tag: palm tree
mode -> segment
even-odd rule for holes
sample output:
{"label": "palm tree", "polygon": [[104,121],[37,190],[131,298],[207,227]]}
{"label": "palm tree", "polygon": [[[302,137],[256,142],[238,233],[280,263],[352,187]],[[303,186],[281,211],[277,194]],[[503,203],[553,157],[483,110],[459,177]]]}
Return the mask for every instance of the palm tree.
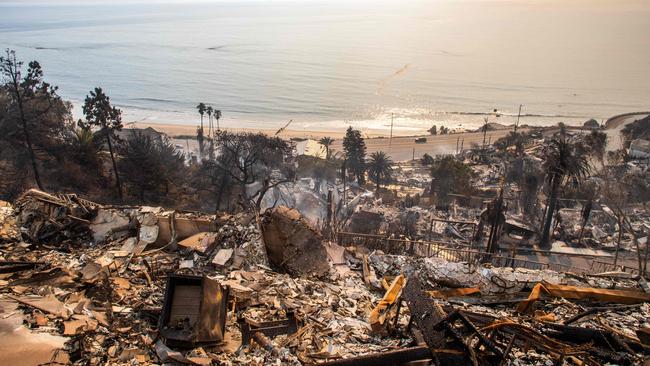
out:
{"label": "palm tree", "polygon": [[324,137],[319,140],[319,144],[323,145],[325,147],[326,151],[326,159],[327,161],[330,157],[330,148],[334,141],[335,140],[329,137]]}
{"label": "palm tree", "polygon": [[96,167],[98,152],[95,143],[95,136],[90,128],[78,128],[73,131],[71,142],[76,159],[85,167]]}
{"label": "palm tree", "polygon": [[202,131],[203,129],[203,118],[204,114],[207,110],[206,105],[202,102],[201,101],[196,107],[201,117],[201,123],[200,127]]}
{"label": "palm tree", "polygon": [[215,110],[214,113],[215,118],[217,122],[217,131],[221,130],[220,129],[219,125],[219,121],[222,115],[222,114],[221,110]]}
{"label": "palm tree", "polygon": [[376,190],[379,191],[381,184],[390,182],[392,174],[392,166],[393,162],[383,151],[379,151],[371,154],[370,159],[367,165],[369,179],[376,184]]}
{"label": "palm tree", "polygon": [[548,248],[550,243],[550,232],[553,216],[557,206],[558,195],[558,191],[560,187],[564,182],[571,181],[578,183],[587,176],[589,170],[589,166],[587,157],[576,149],[574,145],[567,141],[563,134],[558,138],[553,138],[548,144],[544,153],[544,169],[545,169],[550,192],[542,236],[541,245]]}
{"label": "palm tree", "polygon": [[205,104],[201,101],[196,107],[201,117],[200,127],[198,128],[197,129],[197,138],[199,145],[199,153],[202,157],[203,153],[203,145],[204,147],[203,141],[204,137],[203,124],[203,116],[207,109]]}
{"label": "palm tree", "polygon": [[213,126],[212,121],[213,107],[209,106],[206,108],[206,112],[209,118],[208,137],[210,137],[212,136]]}

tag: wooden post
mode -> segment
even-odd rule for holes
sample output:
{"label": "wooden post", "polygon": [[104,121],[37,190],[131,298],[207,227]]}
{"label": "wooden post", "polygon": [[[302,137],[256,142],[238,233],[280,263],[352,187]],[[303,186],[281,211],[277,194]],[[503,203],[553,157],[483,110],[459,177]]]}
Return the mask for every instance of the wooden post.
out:
{"label": "wooden post", "polygon": [[390,130],[389,147],[389,152],[392,145],[393,129],[394,113],[391,113],[391,125]]}
{"label": "wooden post", "polygon": [[522,106],[520,103],[519,110],[517,120],[517,121],[514,127],[514,132],[517,132],[518,125],[519,125],[520,118]]}

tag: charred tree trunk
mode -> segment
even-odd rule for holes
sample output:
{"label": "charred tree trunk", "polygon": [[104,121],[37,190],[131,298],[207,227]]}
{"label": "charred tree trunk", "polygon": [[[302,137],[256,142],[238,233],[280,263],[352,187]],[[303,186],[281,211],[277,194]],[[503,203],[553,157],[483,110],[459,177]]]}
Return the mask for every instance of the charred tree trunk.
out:
{"label": "charred tree trunk", "polygon": [[550,247],[551,231],[551,226],[553,218],[554,213],[556,209],[557,203],[557,198],[559,186],[559,178],[557,175],[552,178],[551,183],[549,202],[544,223],[543,231],[542,235],[541,244],[542,247],[547,249]]}
{"label": "charred tree trunk", "polygon": [[106,133],[107,133],[106,137],[113,168],[116,180],[116,184],[118,192],[119,198],[121,200],[123,200],[123,195],[122,188],[118,171],[113,149],[112,143],[110,137],[110,130],[106,129]]}
{"label": "charred tree trunk", "polygon": [[40,179],[40,175],[38,169],[35,155],[29,131],[27,124],[27,120],[25,116],[23,102],[22,97],[19,90],[19,86],[17,77],[14,73],[12,76],[12,81],[14,92],[18,106],[21,123],[26,147],[28,151],[29,156],[33,172],[35,181],[39,189],[43,191],[43,186]]}
{"label": "charred tree trunk", "polygon": [[224,191],[225,191],[226,177],[225,173],[222,174],[224,174],[221,180],[221,182],[217,193],[216,202],[215,213],[219,212]]}
{"label": "charred tree trunk", "polygon": [[621,242],[622,238],[622,232],[623,228],[622,217],[619,212],[618,222],[618,226],[619,230],[618,234],[616,250],[615,249],[614,264],[614,270],[616,270]]}

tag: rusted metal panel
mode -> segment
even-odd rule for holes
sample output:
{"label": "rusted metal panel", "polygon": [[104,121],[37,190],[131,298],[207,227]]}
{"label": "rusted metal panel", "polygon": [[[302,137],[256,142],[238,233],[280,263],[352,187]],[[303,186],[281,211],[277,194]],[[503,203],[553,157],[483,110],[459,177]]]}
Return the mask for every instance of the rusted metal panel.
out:
{"label": "rusted metal panel", "polygon": [[191,347],[197,344],[208,344],[220,342],[224,339],[227,305],[229,290],[228,286],[222,287],[217,281],[205,277],[172,275],[168,278],[164,304],[159,323],[160,333],[166,340],[168,344]]}

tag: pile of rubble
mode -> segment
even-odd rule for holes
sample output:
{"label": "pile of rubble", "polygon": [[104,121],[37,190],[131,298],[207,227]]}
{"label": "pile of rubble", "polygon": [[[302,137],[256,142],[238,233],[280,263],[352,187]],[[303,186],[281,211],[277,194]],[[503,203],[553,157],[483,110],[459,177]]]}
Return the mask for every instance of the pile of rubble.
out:
{"label": "pile of rubble", "polygon": [[[297,211],[280,206],[259,217],[255,214],[217,215],[171,211],[155,207],[107,207],[71,196],[56,196],[30,190],[14,206],[3,203],[0,208],[0,328],[11,324],[13,331],[1,334],[3,338],[15,337],[19,330],[27,343],[42,344],[41,336],[53,337],[52,347],[25,363],[120,364],[260,365],[397,365],[420,360],[421,364],[526,365],[577,364],[642,364],[650,353],[650,289],[643,278],[615,273],[592,276],[522,269],[498,268],[471,263],[453,263],[440,259],[389,255],[361,247],[342,247],[326,241]],[[18,360],[20,349],[1,348],[4,358]]]}

